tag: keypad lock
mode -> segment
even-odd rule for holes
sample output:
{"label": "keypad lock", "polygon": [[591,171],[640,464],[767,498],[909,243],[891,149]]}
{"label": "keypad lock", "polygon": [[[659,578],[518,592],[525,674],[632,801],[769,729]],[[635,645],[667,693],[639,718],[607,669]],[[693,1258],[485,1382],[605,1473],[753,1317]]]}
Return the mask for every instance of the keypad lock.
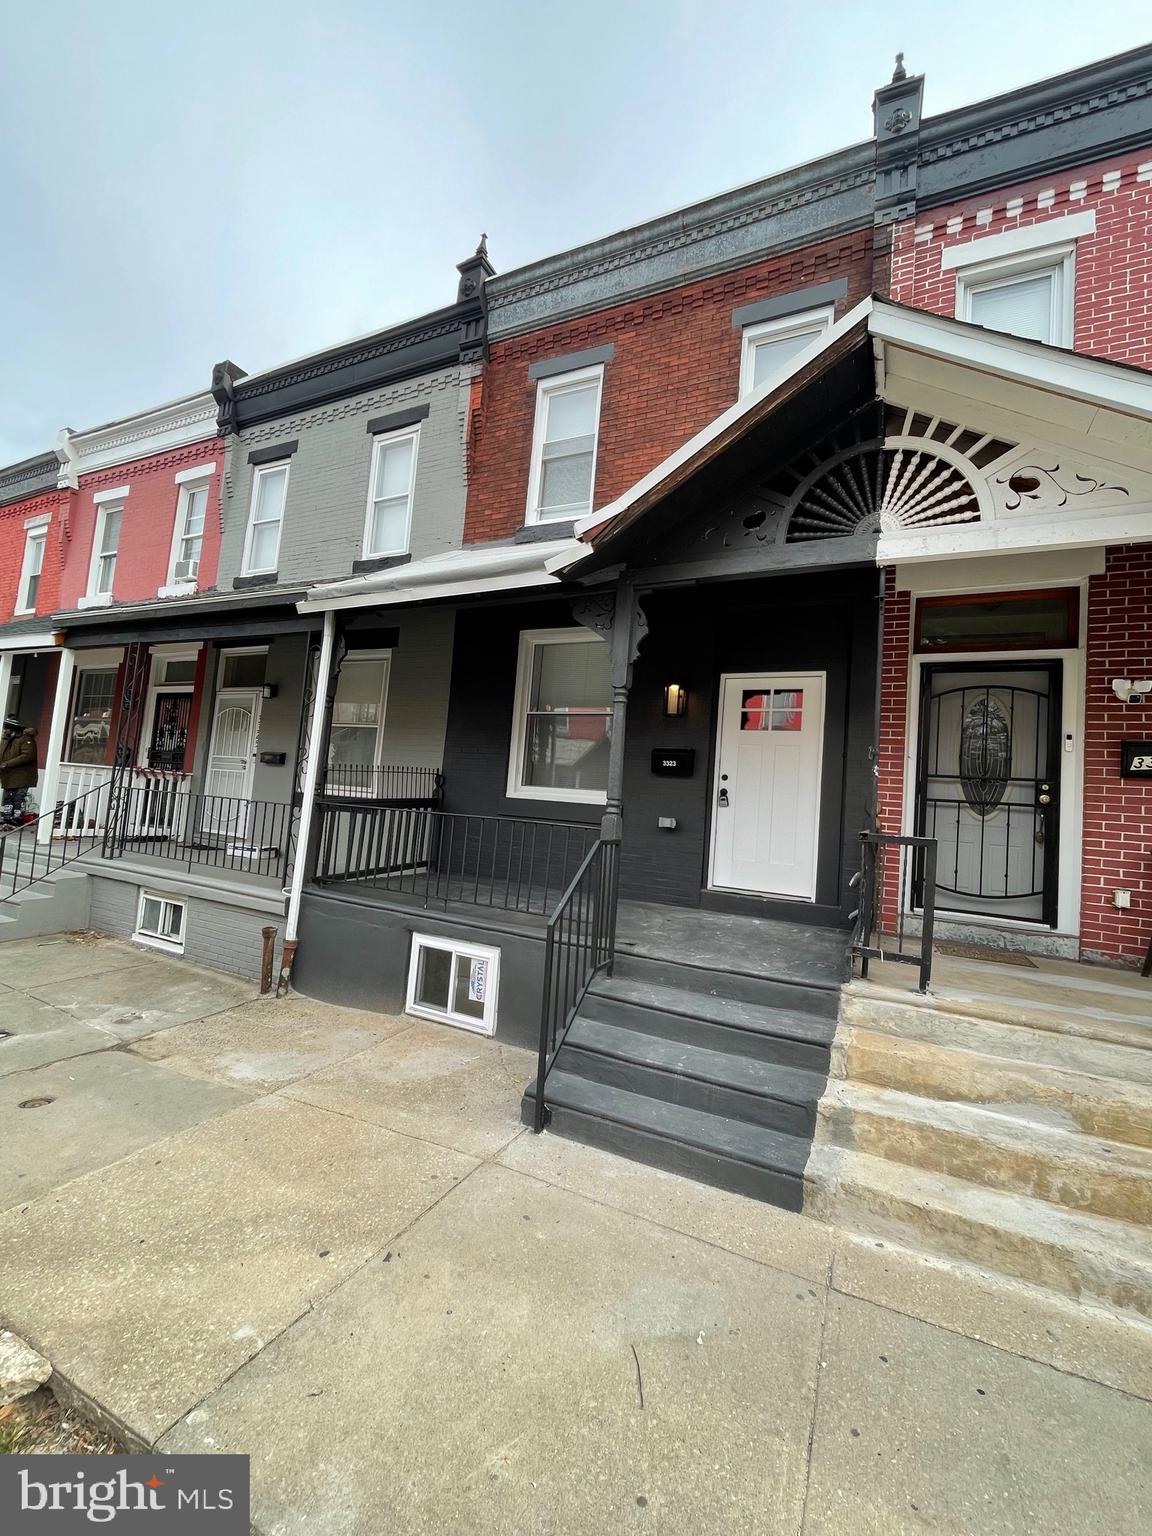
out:
{"label": "keypad lock", "polygon": [[722,808],[729,808],[729,794],[727,789],[722,787],[719,792],[718,802],[718,806]]}

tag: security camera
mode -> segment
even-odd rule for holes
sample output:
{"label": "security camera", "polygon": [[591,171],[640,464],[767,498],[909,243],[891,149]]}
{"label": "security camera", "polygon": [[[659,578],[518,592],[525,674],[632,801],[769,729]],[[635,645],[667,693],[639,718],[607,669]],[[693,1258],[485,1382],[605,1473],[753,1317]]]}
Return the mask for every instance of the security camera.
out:
{"label": "security camera", "polygon": [[1144,679],[1114,678],[1110,684],[1117,699],[1124,703],[1142,705],[1152,691],[1152,679]]}

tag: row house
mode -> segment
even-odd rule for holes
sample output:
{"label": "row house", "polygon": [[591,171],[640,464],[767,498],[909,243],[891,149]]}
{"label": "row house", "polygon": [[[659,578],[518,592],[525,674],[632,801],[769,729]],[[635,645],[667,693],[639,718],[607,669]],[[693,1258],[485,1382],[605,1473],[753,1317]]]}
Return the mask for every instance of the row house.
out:
{"label": "row house", "polygon": [[1152,766],[1152,402],[1148,385],[1152,49],[1142,49],[956,112],[923,116],[923,80],[902,70],[875,94],[873,136],[834,154],[509,273],[495,273],[482,240],[446,309],[255,376],[221,363],[206,395],[61,442],[54,457],[0,473],[6,562],[43,588],[0,632],[0,654],[46,725],[39,838],[82,850],[93,926],[253,975],[266,929],[281,947],[282,980],[319,999],[420,1016],[534,1048],[540,1065],[523,1103],[528,1121],[796,1207],[829,1069],[849,942],[926,961],[933,937],[1137,965],[1152,928],[1147,798]]}

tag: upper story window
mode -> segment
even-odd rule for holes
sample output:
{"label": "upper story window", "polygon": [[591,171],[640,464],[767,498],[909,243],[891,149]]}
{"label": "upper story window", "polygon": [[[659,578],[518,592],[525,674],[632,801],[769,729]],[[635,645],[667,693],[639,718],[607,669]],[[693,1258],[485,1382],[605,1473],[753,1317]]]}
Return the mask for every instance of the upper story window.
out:
{"label": "upper story window", "polygon": [[941,255],[942,271],[956,271],[956,318],[997,331],[1058,346],[1074,346],[1075,254],[1077,241],[1095,232],[1095,212],[1088,210],[947,247]]}
{"label": "upper story window", "polygon": [[194,587],[198,577],[209,500],[210,478],[215,471],[215,462],[180,472],[175,478],[178,490],[168,574],[168,590],[162,590],[161,595],[169,595],[170,589]]}
{"label": "upper story window", "polygon": [[35,611],[44,563],[48,531],[47,519],[26,529],[24,554],[21,574],[16,613],[30,613]]}
{"label": "upper story window", "polygon": [[592,510],[603,372],[603,367],[599,365],[538,381],[526,520],[535,523],[575,519]]}
{"label": "upper story window", "polygon": [[760,386],[766,379],[783,368],[823,333],[833,321],[833,309],[830,305],[744,327],[743,336],[740,392],[743,396]]}
{"label": "upper story window", "polygon": [[289,471],[287,461],[255,469],[249,523],[246,540],[243,570],[244,575],[267,574],[276,572]]}
{"label": "upper story window", "polygon": [[81,600],[82,604],[106,604],[112,600],[122,520],[127,489],[119,491],[101,492],[95,497],[97,508],[96,522],[86,598]]}
{"label": "upper story window", "polygon": [[365,558],[406,553],[409,548],[419,431],[416,429],[377,436],[374,443],[364,542]]}

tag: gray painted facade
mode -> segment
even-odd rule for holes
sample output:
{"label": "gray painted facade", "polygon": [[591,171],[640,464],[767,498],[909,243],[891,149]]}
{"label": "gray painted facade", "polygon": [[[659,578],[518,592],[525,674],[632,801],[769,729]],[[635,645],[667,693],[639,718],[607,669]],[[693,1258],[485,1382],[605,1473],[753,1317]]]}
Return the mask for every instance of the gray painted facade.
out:
{"label": "gray painted facade", "polygon": [[249,456],[293,442],[298,445],[287,460],[290,466],[276,577],[279,582],[305,584],[353,575],[353,564],[365,555],[364,539],[375,436],[367,427],[375,418],[427,406],[427,414],[419,423],[419,442],[412,507],[410,553],[414,560],[459,546],[462,535],[466,494],[465,449],[472,384],[478,365],[459,364],[354,395],[296,414],[245,427],[229,438],[222,495],[222,542],[217,584],[226,591],[243,575],[244,549],[256,469]]}

